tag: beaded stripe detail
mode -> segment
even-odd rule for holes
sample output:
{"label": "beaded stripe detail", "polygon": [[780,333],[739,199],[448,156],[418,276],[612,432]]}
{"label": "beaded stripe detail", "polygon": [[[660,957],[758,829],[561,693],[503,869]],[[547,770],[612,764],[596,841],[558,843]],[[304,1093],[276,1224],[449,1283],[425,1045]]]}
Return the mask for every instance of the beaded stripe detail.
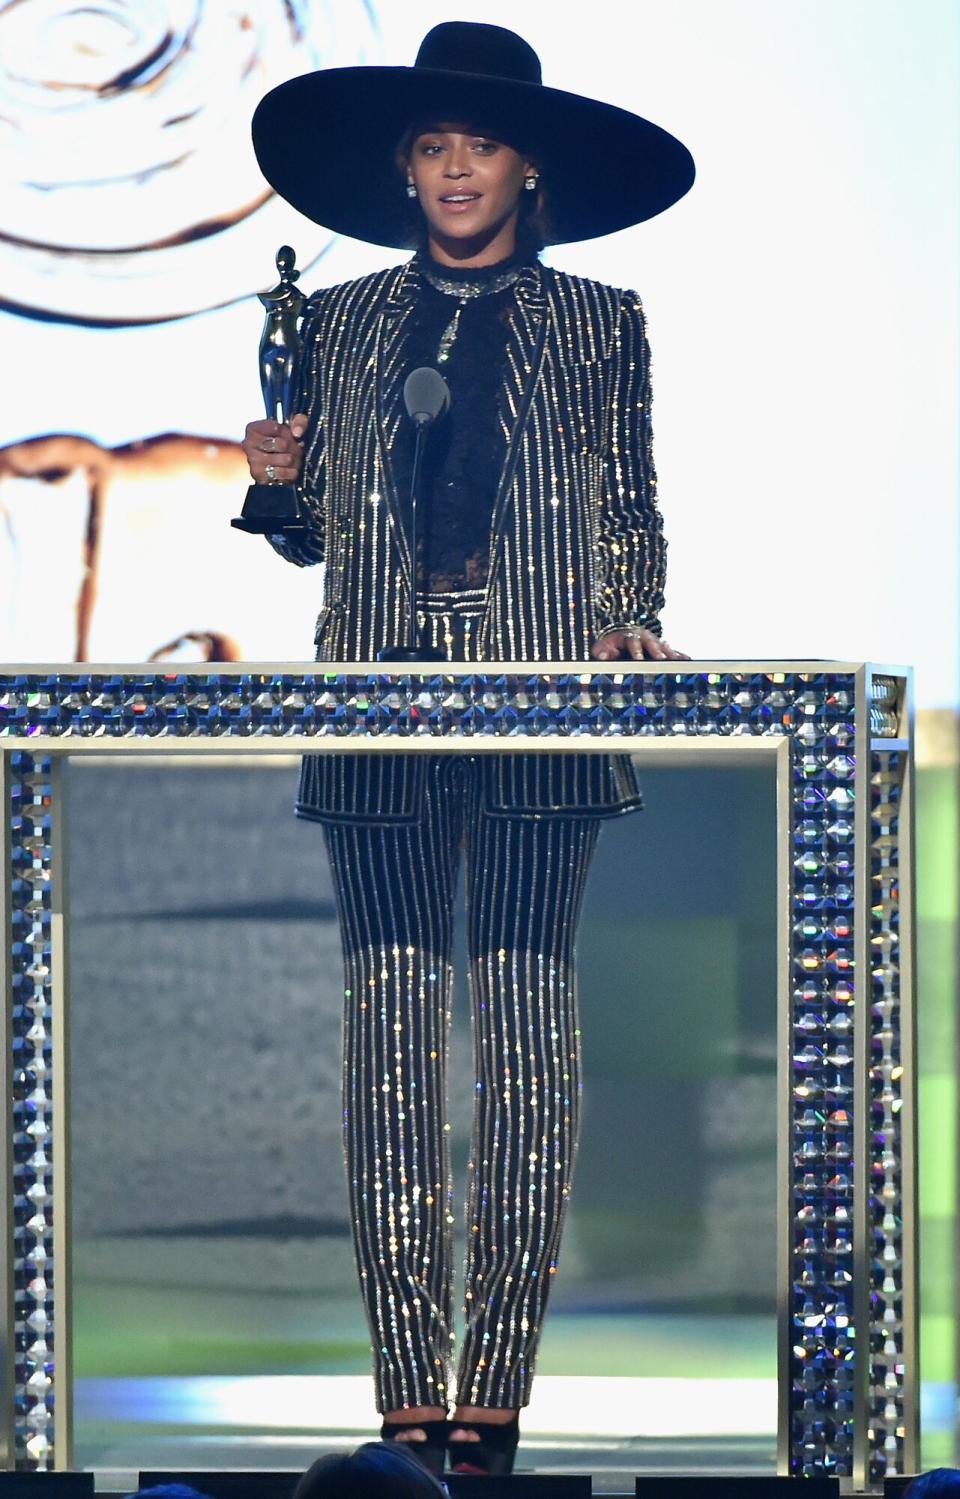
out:
{"label": "beaded stripe detail", "polygon": [[[517,1407],[527,1404],[570,1191],[580,1115],[580,1043],[572,944],[599,825],[584,819],[489,818],[479,813],[477,761],[439,755],[429,763],[425,817],[401,827],[343,824],[325,828],[340,913],[345,965],[344,1140],[360,1279],[372,1338],[378,1410],[446,1403],[451,1392],[459,1403]],[[450,1017],[452,912],[457,860],[465,831],[471,1002],[476,1066],[475,1105],[468,1180],[463,1345],[454,1371],[452,1232],[455,1218],[446,1109],[446,1074]]]}
{"label": "beaded stripe detail", "polygon": [[[649,357],[642,306],[637,295],[533,265],[520,268],[515,287],[519,312],[508,337],[504,412],[514,422],[530,396],[522,425],[505,432],[514,463],[509,493],[497,517],[482,636],[486,660],[583,660],[600,630],[634,620],[656,621],[663,604],[665,551],[652,456]],[[331,613],[322,644],[323,660],[373,660],[381,647],[401,637],[406,617],[408,568],[398,499],[391,485],[391,451],[402,416],[403,327],[423,279],[412,263],[314,294],[306,323],[301,409],[308,415],[304,493],[309,526],[304,537],[276,545],[282,556],[302,566],[326,560],[323,602]],[[546,319],[545,349],[538,369],[533,362],[538,329]]]}

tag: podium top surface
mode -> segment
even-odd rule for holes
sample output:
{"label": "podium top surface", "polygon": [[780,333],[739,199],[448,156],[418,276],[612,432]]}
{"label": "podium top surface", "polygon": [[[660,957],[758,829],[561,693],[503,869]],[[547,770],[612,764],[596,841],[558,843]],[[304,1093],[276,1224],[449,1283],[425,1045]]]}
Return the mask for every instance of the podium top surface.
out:
{"label": "podium top surface", "polygon": [[70,677],[117,675],[155,677],[223,675],[372,676],[395,678],[476,675],[612,675],[635,674],[714,675],[769,674],[846,674],[864,670],[874,674],[910,677],[912,666],[829,659],[704,659],[685,661],[620,661],[522,662],[431,662],[413,663],[306,661],[159,662],[107,663],[94,662],[0,663],[0,682],[10,677],[56,675]]}
{"label": "podium top surface", "polygon": [[677,746],[687,752],[694,745],[769,751],[795,738],[807,753],[833,754],[871,741],[909,743],[912,714],[910,669],[849,662],[771,660],[583,663],[137,663],[127,666],[78,663],[0,669],[0,750],[62,753],[131,751],[199,753],[221,750],[287,754],[292,750],[363,752],[568,752]]}

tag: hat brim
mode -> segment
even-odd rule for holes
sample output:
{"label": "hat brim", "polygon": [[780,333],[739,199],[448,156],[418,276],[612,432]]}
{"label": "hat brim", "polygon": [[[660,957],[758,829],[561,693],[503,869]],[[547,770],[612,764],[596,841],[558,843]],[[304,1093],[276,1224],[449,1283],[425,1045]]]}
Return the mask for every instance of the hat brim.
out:
{"label": "hat brim", "polygon": [[602,236],[656,216],[684,196],[696,176],[693,158],[685,146],[660,126],[621,108],[560,90],[491,77],[418,68],[365,66],[323,70],[290,79],[264,96],[253,117],[253,143],[262,174],[278,193],[308,218],[336,231],[374,244],[410,247],[413,218],[394,156],[404,133],[415,123],[463,121],[529,152],[541,167],[549,203],[549,243],[564,243]]}

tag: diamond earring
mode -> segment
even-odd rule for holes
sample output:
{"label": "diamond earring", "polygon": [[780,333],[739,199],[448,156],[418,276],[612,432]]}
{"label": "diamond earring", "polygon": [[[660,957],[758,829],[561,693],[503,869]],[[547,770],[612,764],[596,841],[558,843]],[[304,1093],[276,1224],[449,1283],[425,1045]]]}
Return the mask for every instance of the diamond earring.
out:
{"label": "diamond earring", "polygon": [[529,176],[525,178],[524,185],[525,190],[530,191],[536,191],[538,184],[538,178],[535,176]]}
{"label": "diamond earring", "polygon": [[418,196],[416,187],[412,180],[406,184],[406,193],[409,199],[414,199]]}

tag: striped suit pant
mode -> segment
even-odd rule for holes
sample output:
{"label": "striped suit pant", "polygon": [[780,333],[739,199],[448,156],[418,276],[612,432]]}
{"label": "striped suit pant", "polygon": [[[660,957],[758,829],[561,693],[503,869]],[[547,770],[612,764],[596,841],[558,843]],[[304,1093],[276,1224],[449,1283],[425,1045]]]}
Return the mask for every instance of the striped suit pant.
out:
{"label": "striped suit pant", "polygon": [[[458,1404],[510,1408],[528,1404],[539,1338],[554,1273],[576,1152],[581,1080],[573,943],[599,823],[591,818],[492,816],[480,808],[476,759],[452,754],[430,758],[423,818],[407,825],[335,824],[325,828],[338,903],[345,964],[343,1123],[357,1262],[373,1343],[377,1409]],[[464,855],[470,987],[476,1074],[466,1210],[465,1331],[458,1357],[454,1356],[452,1234],[455,1219],[446,1104],[453,908],[461,851]]]}

